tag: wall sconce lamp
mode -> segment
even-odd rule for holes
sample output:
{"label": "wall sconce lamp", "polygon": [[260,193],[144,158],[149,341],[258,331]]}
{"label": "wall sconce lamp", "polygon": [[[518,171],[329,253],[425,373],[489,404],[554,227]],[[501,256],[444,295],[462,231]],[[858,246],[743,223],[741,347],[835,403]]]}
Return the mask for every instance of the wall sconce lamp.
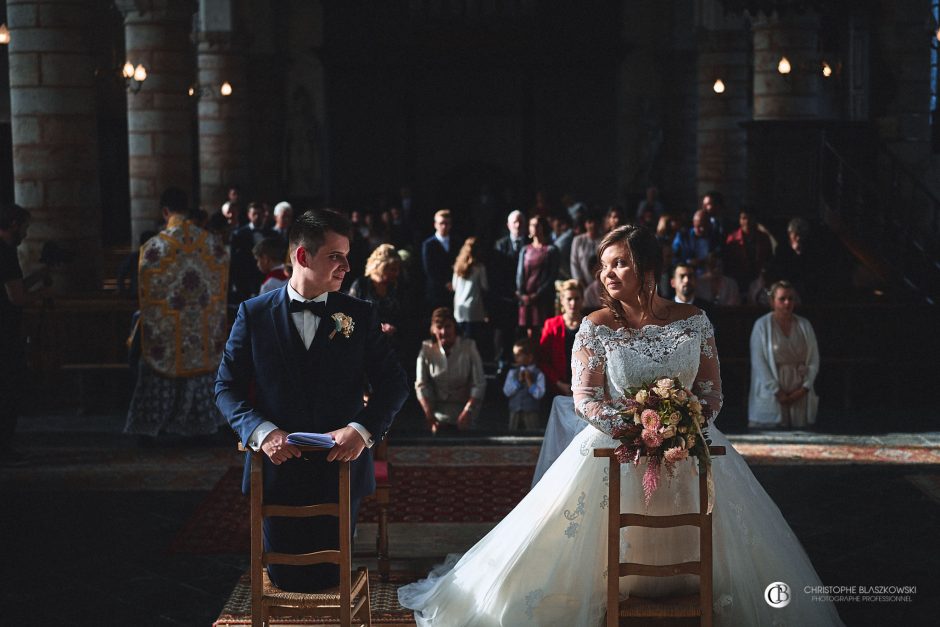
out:
{"label": "wall sconce lamp", "polygon": [[715,81],[712,87],[713,91],[717,94],[721,94],[724,93],[726,88],[724,82],[719,78],[715,80]]}
{"label": "wall sconce lamp", "polygon": [[778,63],[777,70],[781,75],[787,75],[791,73],[792,69],[790,61],[783,55]]}
{"label": "wall sconce lamp", "polygon": [[141,90],[143,83],[147,78],[147,71],[143,64],[139,64],[135,67],[130,61],[127,61],[122,68],[122,75],[124,79],[127,90],[135,94]]}
{"label": "wall sconce lamp", "polygon": [[[191,85],[188,90],[188,95],[195,98],[207,97],[213,94],[215,91],[212,86],[206,85]],[[221,96],[226,97],[231,96],[233,92],[233,87],[228,81],[224,81],[218,88],[218,92]]]}
{"label": "wall sconce lamp", "polygon": [[10,42],[10,32],[5,22],[0,25],[0,45],[8,45]]}

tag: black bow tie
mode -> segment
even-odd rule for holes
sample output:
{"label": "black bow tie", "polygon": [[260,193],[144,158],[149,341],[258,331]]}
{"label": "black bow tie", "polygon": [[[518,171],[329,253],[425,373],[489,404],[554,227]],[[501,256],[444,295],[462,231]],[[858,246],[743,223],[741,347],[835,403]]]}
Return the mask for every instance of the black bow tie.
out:
{"label": "black bow tie", "polygon": [[327,312],[326,303],[321,301],[303,301],[291,299],[289,305],[289,312],[292,313],[301,312],[306,310],[322,318],[327,317]]}

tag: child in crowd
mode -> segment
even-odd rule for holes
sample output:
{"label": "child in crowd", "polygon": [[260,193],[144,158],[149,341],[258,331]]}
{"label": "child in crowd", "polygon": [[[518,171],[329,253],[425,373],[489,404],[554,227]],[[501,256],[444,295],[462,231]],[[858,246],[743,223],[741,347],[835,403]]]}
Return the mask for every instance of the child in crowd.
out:
{"label": "child in crowd", "polygon": [[288,282],[289,276],[284,263],[287,256],[287,242],[279,236],[264,238],[254,246],[253,252],[259,270],[266,275],[258,293],[262,294],[280,288]]}
{"label": "child in crowd", "polygon": [[521,420],[527,430],[538,430],[540,421],[538,409],[540,400],[545,394],[545,376],[535,364],[535,357],[533,345],[528,338],[523,338],[516,341],[513,347],[515,366],[510,369],[507,375],[503,390],[509,401],[510,418],[509,429],[514,431],[518,428]]}

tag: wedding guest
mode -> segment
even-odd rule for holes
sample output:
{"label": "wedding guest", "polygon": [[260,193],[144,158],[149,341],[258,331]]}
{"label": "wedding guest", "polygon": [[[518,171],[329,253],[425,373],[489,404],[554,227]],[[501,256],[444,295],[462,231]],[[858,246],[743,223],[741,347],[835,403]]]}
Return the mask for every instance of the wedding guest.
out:
{"label": "wedding guest", "polygon": [[486,267],[481,260],[480,242],[476,237],[469,237],[463,244],[455,262],[452,280],[454,291],[453,309],[456,320],[463,336],[478,342],[482,334],[485,320],[484,295],[489,290]]}
{"label": "wedding guest", "polygon": [[819,369],[819,353],[814,329],[807,319],[793,313],[799,301],[798,293],[790,282],[780,281],[770,287],[772,311],[755,321],[750,340],[751,364],[751,378],[748,408],[749,425],[754,428],[802,428],[815,424],[819,399],[814,392],[814,382]]}
{"label": "wedding guest", "polygon": [[702,299],[697,297],[696,293],[698,282],[695,272],[691,265],[684,263],[680,263],[674,269],[670,283],[675,293],[674,298],[674,302],[689,304],[693,305],[707,312],[710,308],[710,304]]}
{"label": "wedding guest", "polygon": [[787,228],[788,243],[777,247],[776,253],[768,268],[768,277],[771,281],[784,280],[789,281],[807,302],[816,302],[826,291],[830,291],[835,287],[822,279],[828,274],[825,270],[828,261],[812,241],[812,233],[809,221],[797,216],[789,222]]}
{"label": "wedding guest", "polygon": [[399,282],[402,262],[399,254],[392,244],[383,244],[374,249],[366,261],[364,275],[354,281],[349,292],[350,296],[369,301],[376,305],[381,329],[386,336],[394,337],[402,327],[403,319],[403,305]]}
{"label": "wedding guest", "polygon": [[655,185],[651,185],[646,188],[645,197],[638,205],[636,213],[636,218],[638,222],[643,222],[643,216],[646,211],[651,211],[656,221],[663,215],[665,209],[659,198],[659,190]]}
{"label": "wedding guest", "polygon": [[265,229],[263,225],[264,215],[261,203],[253,202],[248,205],[247,222],[232,233],[231,240],[231,271],[230,275],[232,291],[231,299],[233,303],[239,303],[259,293],[260,286],[265,276],[258,271],[253,253],[255,245],[264,239],[273,235],[271,231]]}
{"label": "wedding guest", "polygon": [[254,246],[253,252],[258,270],[265,275],[260,288],[259,294],[281,288],[288,282],[289,278],[285,264],[288,253],[288,245],[287,240],[278,236],[272,236],[264,239]]}
{"label": "wedding guest", "polygon": [[740,304],[740,293],[737,282],[724,275],[721,259],[716,255],[710,255],[706,263],[706,270],[697,280],[696,297],[710,304],[720,306],[735,306]]}
{"label": "wedding guest", "polygon": [[453,292],[452,277],[452,269],[459,246],[451,239],[451,212],[447,209],[441,209],[434,214],[434,234],[426,239],[422,244],[422,262],[425,275],[426,297],[426,305],[430,309],[452,305]]}
{"label": "wedding guest", "polygon": [[[603,283],[597,278],[595,278],[584,290],[584,296],[582,306],[582,311],[586,314],[600,309],[603,305],[602,295],[604,291]],[[600,263],[595,254],[591,259],[592,275],[597,277],[600,267]],[[661,293],[668,293],[668,290]]]}
{"label": "wedding guest", "polygon": [[626,215],[624,209],[618,205],[612,205],[608,210],[605,219],[605,224],[604,228],[607,233],[619,226],[626,224]]}
{"label": "wedding guest", "polygon": [[288,237],[289,228],[293,223],[294,214],[291,204],[285,201],[276,204],[273,210],[274,221],[274,225],[271,231],[281,237],[286,241]]}
{"label": "wedding guest", "polygon": [[679,221],[675,216],[668,214],[663,214],[658,221],[655,230],[656,238],[662,249],[662,256],[663,262],[661,275],[658,279],[660,294],[664,295],[670,293],[670,280],[671,276],[670,271],[673,267],[673,257],[672,244],[679,229]]}
{"label": "wedding guest", "polygon": [[562,314],[548,319],[543,326],[539,346],[539,367],[544,374],[548,390],[553,395],[571,396],[571,356],[575,338],[583,317],[582,309],[583,299],[583,289],[576,280],[567,280],[562,283],[558,291]]}
{"label": "wedding guest", "polygon": [[738,228],[726,238],[723,250],[724,267],[726,274],[738,283],[739,291],[746,293],[750,285],[771,260],[772,252],[772,244],[769,236],[759,229],[754,214],[748,210],[742,210],[739,214]]}
{"label": "wedding guest", "polygon": [[554,285],[559,263],[559,254],[557,249],[550,244],[549,225],[545,217],[534,217],[529,220],[529,235],[532,241],[521,251],[516,273],[516,287],[519,303],[518,325],[527,331],[530,337],[538,332],[546,319],[554,314]]}
{"label": "wedding guest", "polygon": [[722,242],[726,232],[724,222],[724,197],[722,193],[715,190],[711,190],[702,197],[700,208],[704,213],[711,227],[711,232]]}
{"label": "wedding guest", "polygon": [[[188,218],[186,193],[171,186],[162,193],[160,201],[166,225],[159,235],[150,239],[142,248],[139,278],[141,353],[137,381],[127,414],[124,432],[143,436],[142,444],[163,432],[189,436],[202,436],[214,433],[223,421],[214,399],[213,384],[228,332],[226,294],[229,259],[223,242],[208,232],[195,226]],[[181,279],[167,283],[167,276]]]}
{"label": "wedding guest", "polygon": [[228,224],[229,229],[233,231],[239,227],[241,220],[241,211],[239,205],[230,201],[226,201],[221,207],[220,213],[225,219]]}
{"label": "wedding guest", "polygon": [[514,431],[519,428],[520,423],[529,431],[538,430],[540,425],[539,408],[540,400],[544,397],[546,390],[545,376],[535,364],[535,356],[531,341],[527,338],[521,338],[514,343],[513,350],[515,365],[508,371],[503,388],[503,393],[508,399],[510,415],[509,430]]}
{"label": "wedding guest", "polygon": [[571,278],[577,280],[583,285],[589,285],[594,279],[590,261],[592,256],[596,256],[596,250],[604,235],[601,218],[596,211],[589,211],[585,217],[585,232],[574,237],[571,249],[570,272]]}
{"label": "wedding guest", "polygon": [[490,259],[488,277],[490,287],[488,309],[493,330],[493,341],[494,351],[497,362],[497,372],[501,374],[509,363],[518,320],[518,301],[515,276],[521,251],[530,242],[523,231],[523,215],[521,211],[515,210],[508,214],[506,226],[509,233],[497,240]]}
{"label": "wedding guest", "polygon": [[436,308],[432,314],[430,331],[432,339],[423,341],[417,360],[415,388],[418,400],[424,413],[427,425],[432,433],[437,433],[440,428],[469,429],[479,412],[485,395],[486,384],[482,361],[474,341],[460,337],[457,332],[457,325],[450,308]]}
{"label": "wedding guest", "polygon": [[573,223],[571,217],[564,211],[553,216],[550,220],[552,231],[552,243],[559,251],[560,256],[559,259],[558,279],[563,280],[571,278],[570,273],[570,265],[571,249],[574,236]]}
{"label": "wedding guest", "polygon": [[720,246],[705,210],[698,210],[693,216],[692,227],[686,231],[681,230],[676,234],[672,245],[674,262],[687,264],[694,268],[697,274],[702,274],[708,255],[719,251]]}

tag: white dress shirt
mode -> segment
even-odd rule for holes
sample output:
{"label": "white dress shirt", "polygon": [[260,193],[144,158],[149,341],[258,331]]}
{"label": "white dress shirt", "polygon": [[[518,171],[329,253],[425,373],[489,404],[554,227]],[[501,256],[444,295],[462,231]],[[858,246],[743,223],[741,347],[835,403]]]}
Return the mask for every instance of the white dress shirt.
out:
{"label": "white dress shirt", "polygon": [[[307,310],[291,313],[291,318],[307,349],[309,349],[314,338],[320,322],[320,317]],[[254,430],[249,438],[248,445],[252,450],[258,451],[266,437],[273,431],[279,428],[273,422],[265,421]],[[289,299],[304,302],[327,302],[329,293],[325,292],[313,299],[306,299],[301,295],[288,283],[286,288]],[[363,439],[367,448],[371,448],[375,444],[371,434],[362,424],[355,422],[350,422],[348,426],[354,428]]]}

